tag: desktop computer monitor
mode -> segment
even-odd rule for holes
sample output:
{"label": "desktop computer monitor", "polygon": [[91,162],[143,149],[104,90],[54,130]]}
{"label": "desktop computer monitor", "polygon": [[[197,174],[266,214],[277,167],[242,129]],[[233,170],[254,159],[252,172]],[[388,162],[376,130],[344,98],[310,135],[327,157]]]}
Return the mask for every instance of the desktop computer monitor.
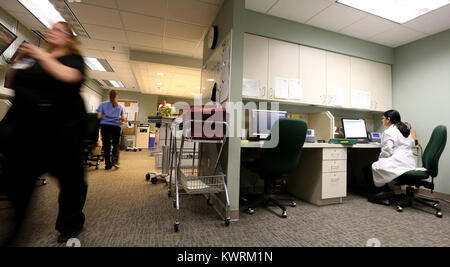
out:
{"label": "desktop computer monitor", "polygon": [[342,119],[342,124],[344,131],[344,135],[346,139],[366,139],[368,138],[367,133],[366,121],[363,119]]}
{"label": "desktop computer monitor", "polygon": [[282,118],[287,118],[287,112],[283,111],[258,110],[252,110],[250,115],[249,128],[249,137],[252,138],[266,139],[269,135],[272,128],[276,121]]}

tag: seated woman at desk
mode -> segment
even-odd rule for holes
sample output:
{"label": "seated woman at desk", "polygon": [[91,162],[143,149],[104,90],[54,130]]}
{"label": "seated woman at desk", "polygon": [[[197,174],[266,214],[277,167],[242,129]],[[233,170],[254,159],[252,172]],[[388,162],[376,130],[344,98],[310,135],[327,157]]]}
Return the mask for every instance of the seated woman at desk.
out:
{"label": "seated woman at desk", "polygon": [[415,141],[411,134],[411,131],[406,124],[401,121],[401,117],[398,111],[394,110],[389,110],[384,113],[382,120],[384,126],[389,128],[383,133],[381,145],[382,146],[379,160],[372,164],[372,169],[365,169],[365,175],[369,189],[371,194],[368,199],[371,202],[386,205],[390,205],[389,197],[392,195],[392,191],[388,184],[406,172],[410,171],[415,169],[415,161],[412,149],[415,145]]}

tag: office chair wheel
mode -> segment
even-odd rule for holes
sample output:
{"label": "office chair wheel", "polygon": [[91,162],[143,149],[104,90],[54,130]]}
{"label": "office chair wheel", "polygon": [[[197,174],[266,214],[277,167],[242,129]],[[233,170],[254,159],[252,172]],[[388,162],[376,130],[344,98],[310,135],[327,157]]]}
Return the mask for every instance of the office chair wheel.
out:
{"label": "office chair wheel", "polygon": [[283,211],[282,216],[282,218],[287,218],[288,216],[287,215],[287,211]]}
{"label": "office chair wheel", "polygon": [[403,207],[399,206],[397,206],[397,212],[403,212]]}
{"label": "office chair wheel", "polygon": [[439,203],[436,203],[432,206],[436,208],[439,207]]}
{"label": "office chair wheel", "polygon": [[443,217],[443,215],[441,211],[437,211],[436,213],[436,217],[441,218]]}
{"label": "office chair wheel", "polygon": [[46,180],[42,180],[41,185],[43,186],[47,185],[47,181]]}
{"label": "office chair wheel", "polygon": [[174,226],[174,231],[177,232],[179,231],[179,223],[175,223]]}
{"label": "office chair wheel", "polygon": [[151,179],[151,183],[153,184],[157,184],[158,179],[156,178],[158,177],[154,177]]}
{"label": "office chair wheel", "polygon": [[295,202],[291,202],[291,207],[296,207],[297,205],[297,203]]}
{"label": "office chair wheel", "polygon": [[207,204],[208,206],[212,206],[212,201],[209,197],[207,200]]}
{"label": "office chair wheel", "polygon": [[150,174],[146,174],[145,178],[147,182],[150,181],[150,177],[151,179]]}
{"label": "office chair wheel", "polygon": [[251,208],[250,208],[247,210],[250,215],[253,215],[255,212],[255,210]]}
{"label": "office chair wheel", "polygon": [[225,225],[227,228],[230,224],[230,218],[226,218],[225,221]]}

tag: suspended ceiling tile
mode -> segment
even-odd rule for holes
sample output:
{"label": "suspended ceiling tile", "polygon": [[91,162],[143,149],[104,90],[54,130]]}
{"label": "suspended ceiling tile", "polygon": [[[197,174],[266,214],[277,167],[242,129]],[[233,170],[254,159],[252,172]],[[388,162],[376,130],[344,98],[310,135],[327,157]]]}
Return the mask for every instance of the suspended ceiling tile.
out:
{"label": "suspended ceiling tile", "polygon": [[205,26],[209,26],[209,25],[214,19],[219,10],[219,6],[208,4],[195,0],[168,0],[168,11],[167,17],[170,19],[179,21],[189,23]]}
{"label": "suspended ceiling tile", "polygon": [[246,9],[249,9],[258,12],[262,13],[266,13],[277,1],[278,0],[245,0],[245,5]]}
{"label": "suspended ceiling tile", "polygon": [[152,35],[148,34],[129,31],[127,31],[127,35],[130,42],[130,44],[158,49],[162,49],[163,37],[161,36]]}
{"label": "suspended ceiling tile", "polygon": [[299,22],[304,23],[310,19],[315,15],[332,4],[328,1],[324,0],[279,0],[268,12],[268,14]]}
{"label": "suspended ceiling tile", "polygon": [[116,0],[120,10],[128,11],[151,16],[163,18],[166,16],[167,3],[166,0]]}
{"label": "suspended ceiling tile", "polygon": [[419,39],[426,37],[426,35],[422,33],[411,30],[403,26],[399,25],[394,28],[387,31],[379,34],[369,39],[370,41],[388,46],[392,47],[396,47],[403,44]]}
{"label": "suspended ceiling tile", "polygon": [[120,15],[118,10],[108,8],[93,6],[91,5],[79,4],[71,6],[72,10],[81,23],[93,24],[103,26],[124,29],[120,19]]}
{"label": "suspended ceiling tile", "polygon": [[166,36],[180,39],[184,39],[188,40],[197,41],[197,42],[202,39],[206,32],[208,27],[189,24],[168,20],[166,26]]}
{"label": "suspended ceiling tile", "polygon": [[445,6],[419,17],[404,24],[404,26],[417,31],[429,34],[433,34],[450,29],[450,4]]}
{"label": "suspended ceiling tile", "polygon": [[368,16],[368,14],[364,12],[343,5],[337,4],[333,4],[315,16],[306,23],[308,24],[317,27],[332,31],[338,31],[343,28],[350,25],[363,18]]}
{"label": "suspended ceiling tile", "polygon": [[86,30],[89,34],[92,39],[104,40],[109,41],[125,43],[128,43],[128,41],[124,31],[119,29],[111,28],[107,27],[84,23],[83,25]]}
{"label": "suspended ceiling tile", "polygon": [[368,15],[368,16],[341,30],[340,33],[352,36],[357,38],[366,40],[376,35],[394,28],[399,25],[398,24],[381,18],[373,15]]}
{"label": "suspended ceiling tile", "polygon": [[160,18],[147,16],[143,15],[139,15],[134,13],[124,12],[120,12],[125,29],[127,30],[163,36],[164,30],[164,19]]}

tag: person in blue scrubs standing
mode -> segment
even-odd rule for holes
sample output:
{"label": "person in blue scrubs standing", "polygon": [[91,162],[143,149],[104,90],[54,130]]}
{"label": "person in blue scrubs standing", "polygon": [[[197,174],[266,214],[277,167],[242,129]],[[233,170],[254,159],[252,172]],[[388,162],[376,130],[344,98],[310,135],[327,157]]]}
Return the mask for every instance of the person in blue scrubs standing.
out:
{"label": "person in blue scrubs standing", "polygon": [[[123,107],[118,104],[118,95],[117,91],[113,90],[109,93],[110,101],[102,102],[97,110],[98,114],[98,118],[100,119],[102,141],[105,154],[105,169],[108,170],[112,169],[113,166],[119,169],[119,143],[121,131],[121,124],[126,121],[126,117],[124,113]],[[113,148],[112,151],[112,160],[111,157],[111,144]]]}

